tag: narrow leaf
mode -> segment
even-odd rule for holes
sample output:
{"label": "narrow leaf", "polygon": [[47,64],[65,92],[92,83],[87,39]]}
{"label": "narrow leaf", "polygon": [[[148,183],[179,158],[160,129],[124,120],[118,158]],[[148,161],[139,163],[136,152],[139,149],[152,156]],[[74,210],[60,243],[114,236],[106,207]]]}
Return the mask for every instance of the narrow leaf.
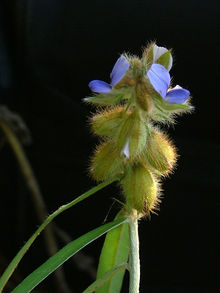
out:
{"label": "narrow leaf", "polygon": [[32,244],[39,235],[53,219],[66,210],[72,207],[76,204],[87,198],[101,189],[115,181],[116,180],[112,180],[110,181],[102,182],[102,183],[92,188],[78,197],[72,201],[64,205],[63,205],[50,215],[39,227],[35,232],[28,240],[13,259],[12,260],[2,275],[0,279],[0,291],[1,293],[6,284],[8,280],[13,273],[16,268],[21,260]]}
{"label": "narrow leaf", "polygon": [[[129,227],[126,222],[115,229],[109,232],[106,237],[102,250],[100,257],[97,275],[97,278],[101,278],[105,273],[111,270],[116,266],[122,263],[127,262],[128,258],[130,244],[129,246]],[[122,284],[125,271],[125,269],[113,277],[96,291],[96,293],[119,293],[121,289]]]}
{"label": "narrow leaf", "polygon": [[84,247],[105,233],[111,230],[126,221],[124,218],[110,222],[104,225],[93,230],[73,241],[67,245],[50,258],[33,272],[18,285],[12,292],[15,293],[25,293],[29,292],[33,289],[49,275],[72,256]]}
{"label": "narrow leaf", "polygon": [[94,282],[85,290],[81,293],[91,293],[93,292],[99,288],[108,281],[120,272],[125,270],[127,266],[127,264],[122,264],[120,265],[115,267],[111,270],[106,273],[101,277]]}

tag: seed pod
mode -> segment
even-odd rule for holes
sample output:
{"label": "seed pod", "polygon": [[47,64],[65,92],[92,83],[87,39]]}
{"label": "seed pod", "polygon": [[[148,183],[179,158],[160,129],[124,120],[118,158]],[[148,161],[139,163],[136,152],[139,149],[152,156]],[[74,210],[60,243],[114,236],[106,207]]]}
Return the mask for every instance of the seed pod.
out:
{"label": "seed pod", "polygon": [[168,175],[172,170],[175,165],[177,156],[176,153],[175,148],[170,141],[166,135],[154,130],[152,133],[152,136],[148,138],[146,147],[143,152],[142,155],[143,160],[148,167],[152,169],[156,173],[160,175]]}
{"label": "seed pod", "polygon": [[137,109],[132,112],[134,113],[129,114],[127,118],[123,121],[120,129],[118,134],[116,138],[116,144],[119,151],[122,155],[126,146],[127,151],[126,154],[127,158],[131,159],[132,160],[137,156],[138,156],[145,146],[146,142],[147,132],[146,127],[144,122],[141,118],[139,113]]}
{"label": "seed pod", "polygon": [[125,205],[129,213],[132,213],[133,209],[137,210],[139,214],[145,215],[150,213],[149,212],[157,206],[158,200],[157,195],[158,189],[156,180],[150,171],[144,166],[140,164],[137,164],[129,168],[121,184],[123,189],[126,200],[126,204]]}
{"label": "seed pod", "polygon": [[114,177],[123,174],[123,163],[119,156],[118,152],[115,145],[113,141],[107,141],[98,146],[98,147],[92,160],[90,168],[90,172],[93,178],[98,181],[101,181],[113,178]]}
{"label": "seed pod", "polygon": [[126,112],[122,106],[121,106],[108,110],[104,111],[92,117],[91,120],[92,129],[94,133],[100,136],[103,136],[114,137],[118,131],[119,128],[123,120],[127,118],[129,114]]}

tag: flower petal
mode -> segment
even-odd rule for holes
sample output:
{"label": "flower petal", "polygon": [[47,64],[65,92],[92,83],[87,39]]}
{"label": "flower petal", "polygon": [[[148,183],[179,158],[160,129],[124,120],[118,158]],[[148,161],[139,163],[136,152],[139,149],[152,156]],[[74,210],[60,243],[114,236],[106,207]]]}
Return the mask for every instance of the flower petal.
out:
{"label": "flower petal", "polygon": [[172,67],[173,63],[173,59],[172,54],[170,54],[170,57],[169,64],[167,69],[169,72]]}
{"label": "flower petal", "polygon": [[94,80],[90,82],[88,86],[89,86],[89,87],[93,92],[100,93],[108,93],[110,92],[112,88],[111,85],[103,81],[99,80]]}
{"label": "flower petal", "polygon": [[190,93],[189,91],[177,85],[177,86],[172,89],[169,91],[168,92],[165,98],[166,101],[170,103],[181,104],[185,102],[189,97]]}
{"label": "flower petal", "polygon": [[113,86],[117,84],[123,77],[128,69],[130,65],[126,58],[123,56],[121,56],[116,62],[110,75],[111,79],[111,85]]}
{"label": "flower petal", "polygon": [[159,64],[152,64],[151,68],[148,70],[147,75],[149,79],[151,84],[156,91],[161,95],[161,97],[165,98],[168,88],[170,84],[170,77],[169,73],[164,66],[163,66]]}
{"label": "flower petal", "polygon": [[122,155],[124,154],[128,159],[130,157],[129,144],[129,137],[126,141],[126,142],[121,152],[121,156]]}
{"label": "flower petal", "polygon": [[[168,51],[169,50],[164,47],[160,47],[155,44],[153,50],[153,63],[156,63],[159,58],[165,53],[168,52]],[[168,69],[169,72],[171,68],[173,63],[173,59],[171,54],[170,52],[170,57],[169,64],[167,69]]]}
{"label": "flower petal", "polygon": [[160,59],[158,58],[169,50],[164,47],[160,47],[155,44],[153,48],[153,63],[156,63],[157,59]]}

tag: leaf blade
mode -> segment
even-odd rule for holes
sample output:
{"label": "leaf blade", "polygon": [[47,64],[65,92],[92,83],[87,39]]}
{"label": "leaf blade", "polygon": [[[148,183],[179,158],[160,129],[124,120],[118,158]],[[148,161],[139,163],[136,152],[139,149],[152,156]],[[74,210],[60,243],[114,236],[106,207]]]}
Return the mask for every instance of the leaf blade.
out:
{"label": "leaf blade", "polygon": [[7,282],[22,259],[23,257],[26,253],[35,240],[51,221],[60,214],[65,211],[72,207],[76,204],[87,198],[101,189],[115,181],[116,181],[116,179],[108,181],[104,182],[103,182],[87,191],[70,202],[60,207],[54,212],[50,215],[48,217],[38,228],[34,233],[27,241],[12,260],[0,278],[0,293],[3,290]]}
{"label": "leaf blade", "polygon": [[108,281],[113,277],[118,274],[121,270],[125,270],[127,268],[127,264],[122,264],[115,267],[111,270],[107,272],[102,276],[94,282],[85,290],[81,293],[91,293],[93,292],[104,284]]}
{"label": "leaf blade", "polygon": [[28,276],[11,292],[15,293],[25,293],[29,292],[33,289],[42,281],[56,269],[77,252],[90,243],[107,232],[117,227],[127,220],[123,218],[116,220],[106,224],[91,231],[73,241],[64,247],[53,256],[51,257],[44,263]]}
{"label": "leaf blade", "polygon": [[[129,250],[130,247],[129,242],[129,227],[127,223],[126,223],[107,233],[100,257],[99,265],[98,267],[97,278],[101,278],[104,274],[112,269],[116,266],[124,262],[127,262],[128,258]],[[119,293],[121,289],[123,279],[125,271],[125,269],[113,277],[101,287],[95,293]]]}

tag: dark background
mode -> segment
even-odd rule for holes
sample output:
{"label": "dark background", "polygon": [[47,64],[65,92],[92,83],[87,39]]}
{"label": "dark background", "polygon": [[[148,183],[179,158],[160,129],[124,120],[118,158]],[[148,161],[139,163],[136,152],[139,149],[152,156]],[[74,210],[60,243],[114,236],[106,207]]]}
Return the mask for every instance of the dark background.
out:
{"label": "dark background", "polygon": [[[96,138],[91,135],[87,119],[93,109],[82,103],[82,99],[90,94],[87,84],[91,79],[100,79],[109,81],[109,74],[120,53],[127,52],[140,55],[143,47],[148,41],[156,40],[158,45],[174,49],[175,62],[171,74],[174,78],[174,84],[178,84],[190,90],[193,97],[192,102],[195,107],[194,114],[179,117],[177,124],[167,131],[176,143],[180,156],[177,169],[174,174],[163,182],[164,197],[159,216],[153,215],[150,220],[144,220],[140,222],[141,284],[140,293],[173,292],[220,292],[217,287],[219,272],[217,266],[217,247],[219,200],[219,87],[219,1],[140,1],[121,1],[25,0],[15,1],[5,0],[0,2],[0,102],[21,115],[30,129],[33,143],[25,148],[41,187],[49,212],[54,211],[58,206],[71,200],[95,184],[88,176],[88,159],[97,142]],[[29,194],[17,163],[9,147],[5,144],[0,153],[0,175],[1,203],[0,207],[1,253],[5,258],[5,264],[11,259],[36,228],[38,223]],[[114,187],[109,187],[57,218],[56,224],[68,233],[73,239],[103,223],[113,201],[113,197],[121,198],[119,190]],[[47,258],[42,237],[40,237],[27,254],[18,269],[17,274],[23,278]],[[78,270],[77,265],[71,263],[66,266],[69,283],[74,292],[81,292],[92,280],[88,273]],[[103,238],[85,249],[85,254],[93,257],[96,267]],[[55,292],[51,276],[39,288],[48,292]],[[107,219],[112,219],[119,208],[118,204],[114,204]],[[123,292],[128,292],[125,285]]]}

